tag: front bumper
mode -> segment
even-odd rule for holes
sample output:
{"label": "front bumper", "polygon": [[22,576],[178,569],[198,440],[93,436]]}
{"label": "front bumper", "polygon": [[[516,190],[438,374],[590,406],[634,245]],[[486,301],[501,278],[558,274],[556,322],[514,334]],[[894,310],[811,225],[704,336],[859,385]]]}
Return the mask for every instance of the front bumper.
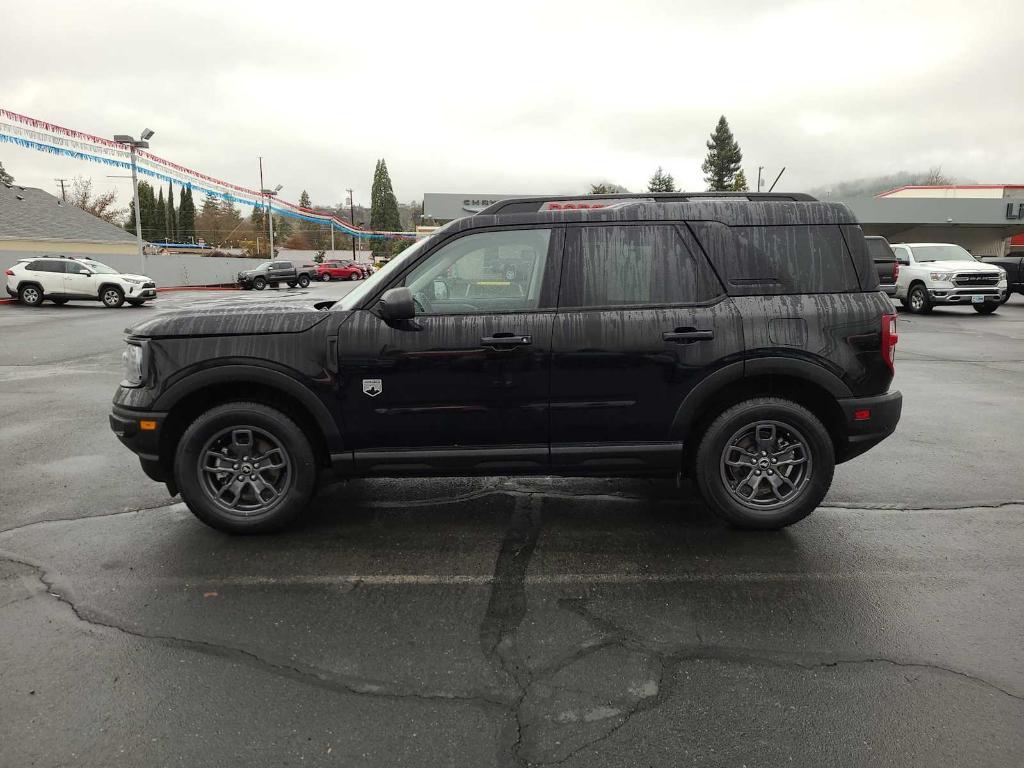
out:
{"label": "front bumper", "polygon": [[114,405],[109,416],[110,427],[121,442],[143,460],[143,468],[146,469],[146,463],[159,464],[160,460],[159,451],[161,433],[167,414],[163,412],[142,411]]}
{"label": "front bumper", "polygon": [[869,450],[894,432],[901,416],[903,395],[898,390],[884,395],[861,398],[845,398],[837,400],[843,414],[844,434],[837,451],[837,463],[849,460]]}
{"label": "front bumper", "polygon": [[929,288],[928,292],[932,304],[967,305],[978,303],[974,301],[974,296],[983,296],[982,304],[1000,301],[1005,293],[1005,289],[994,287],[975,288],[963,287],[957,287],[952,289],[936,288]]}

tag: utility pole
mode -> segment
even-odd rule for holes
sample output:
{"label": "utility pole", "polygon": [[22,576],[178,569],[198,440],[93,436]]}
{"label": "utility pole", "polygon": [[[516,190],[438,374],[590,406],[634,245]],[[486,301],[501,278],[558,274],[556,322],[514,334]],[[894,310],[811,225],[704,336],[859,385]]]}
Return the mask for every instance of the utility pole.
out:
{"label": "utility pole", "polygon": [[130,150],[136,232],[137,245],[140,262],[140,274],[146,275],[146,262],[142,232],[140,207],[138,189],[137,166],[136,158],[137,150],[141,148],[149,148],[149,140],[155,132],[147,128],[140,134],[140,139],[136,140],[131,135],[117,135],[113,136],[113,141],[129,146]]}
{"label": "utility pole", "polygon": [[65,183],[71,181],[68,179],[62,178],[53,179],[60,185],[61,195],[63,202],[66,202],[67,200],[66,196]]}
{"label": "utility pole", "polygon": [[271,206],[272,200],[284,186],[278,184],[273,190],[263,187],[263,180],[262,157],[259,157],[260,177],[260,192],[266,202],[266,211],[268,216],[269,226],[269,239],[270,259],[274,260],[274,243],[273,214]]}
{"label": "utility pole", "polygon": [[758,170],[757,185],[756,189],[759,194],[763,184],[762,180],[762,176],[763,166],[758,166]]}
{"label": "utility pole", "polygon": [[[263,213],[264,225],[266,225],[267,212],[266,203],[266,199],[262,192],[264,185],[263,179],[262,156],[259,156],[260,187],[261,193],[261,200],[264,204]],[[259,242],[257,237],[257,254],[259,251]]]}
{"label": "utility pole", "polygon": [[[346,189],[349,195],[350,213],[350,224],[353,228],[355,227],[354,208],[354,193],[352,189]],[[351,240],[352,242],[352,251],[353,261],[356,261],[356,239],[353,233]]]}

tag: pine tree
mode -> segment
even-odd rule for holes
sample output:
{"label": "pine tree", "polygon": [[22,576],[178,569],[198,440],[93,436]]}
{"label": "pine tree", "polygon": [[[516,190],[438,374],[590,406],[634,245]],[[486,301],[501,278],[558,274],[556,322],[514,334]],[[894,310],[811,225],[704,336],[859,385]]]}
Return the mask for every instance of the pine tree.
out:
{"label": "pine tree", "polygon": [[166,215],[167,211],[162,187],[161,186],[156,204],[155,216],[154,226],[155,224],[155,239],[165,242],[167,227]]}
{"label": "pine tree", "polygon": [[173,183],[169,182],[167,202],[167,242],[177,242],[177,231],[178,227],[177,214],[175,210],[173,187]]}
{"label": "pine tree", "polygon": [[195,226],[195,219],[196,215],[191,188],[186,188],[181,188],[178,216],[178,226],[177,233],[178,237],[181,242],[194,242],[196,237]]}
{"label": "pine tree", "polygon": [[648,188],[648,192],[677,192],[673,176],[669,173],[664,172],[660,165],[649,181]]}
{"label": "pine tree", "polygon": [[719,120],[715,129],[706,145],[708,152],[702,168],[709,191],[724,191],[731,190],[735,181],[735,176],[741,169],[742,153],[730,129],[724,114]]}
{"label": "pine tree", "polygon": [[734,191],[749,191],[749,189],[744,171],[741,168],[737,173],[734,179],[731,189]]}
{"label": "pine tree", "polygon": [[6,170],[0,161],[0,183],[9,184],[14,184],[14,177],[9,174]]}
{"label": "pine tree", "polygon": [[[370,223],[371,229],[379,231],[400,231],[401,224],[397,201],[392,186],[388,170],[384,159],[379,159],[376,167],[371,192],[371,210]],[[390,244],[385,241],[376,240],[373,250],[375,259],[391,255]]]}
{"label": "pine tree", "polygon": [[[144,240],[152,241],[161,236],[156,228],[155,217],[156,200],[155,200],[152,186],[147,181],[139,181],[138,186],[138,191],[140,215],[140,221],[142,230],[141,235]],[[134,204],[130,210],[132,225],[131,230],[134,234]]]}
{"label": "pine tree", "polygon": [[299,202],[299,206],[308,209],[312,207],[311,199],[307,191],[303,190],[300,196]]}
{"label": "pine tree", "polygon": [[629,190],[623,186],[608,182],[599,182],[590,184],[590,190],[587,194],[593,195],[604,194],[629,193]]}

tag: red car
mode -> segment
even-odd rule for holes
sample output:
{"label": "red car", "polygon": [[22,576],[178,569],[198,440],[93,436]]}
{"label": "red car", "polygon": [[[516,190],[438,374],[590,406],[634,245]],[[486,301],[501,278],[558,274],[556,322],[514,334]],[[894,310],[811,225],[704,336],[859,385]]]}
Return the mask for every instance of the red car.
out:
{"label": "red car", "polygon": [[360,267],[351,262],[327,261],[317,265],[317,278],[325,282],[335,279],[342,280],[357,280],[363,278],[363,272]]}

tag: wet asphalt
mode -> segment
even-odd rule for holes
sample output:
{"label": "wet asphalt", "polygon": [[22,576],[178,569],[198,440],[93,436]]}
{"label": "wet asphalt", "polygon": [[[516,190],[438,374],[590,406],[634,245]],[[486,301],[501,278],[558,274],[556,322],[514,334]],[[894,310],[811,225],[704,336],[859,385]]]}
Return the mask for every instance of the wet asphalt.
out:
{"label": "wet asphalt", "polygon": [[[1018,766],[1024,751],[1024,469],[1018,448],[1024,429],[1024,299],[1016,297],[989,318],[958,308],[900,320],[896,384],[906,397],[898,434],[864,456],[839,468],[827,503],[804,522],[776,534],[737,532],[719,524],[684,487],[649,481],[492,478],[334,482],[323,487],[302,527],[277,536],[236,538],[210,531],[142,472],[109,430],[105,417],[119,374],[123,327],[155,312],[226,300],[225,294],[172,294],[143,309],[106,310],[92,304],[0,309],[0,766],[517,766]],[[240,297],[320,299],[349,289],[333,284]]]}

